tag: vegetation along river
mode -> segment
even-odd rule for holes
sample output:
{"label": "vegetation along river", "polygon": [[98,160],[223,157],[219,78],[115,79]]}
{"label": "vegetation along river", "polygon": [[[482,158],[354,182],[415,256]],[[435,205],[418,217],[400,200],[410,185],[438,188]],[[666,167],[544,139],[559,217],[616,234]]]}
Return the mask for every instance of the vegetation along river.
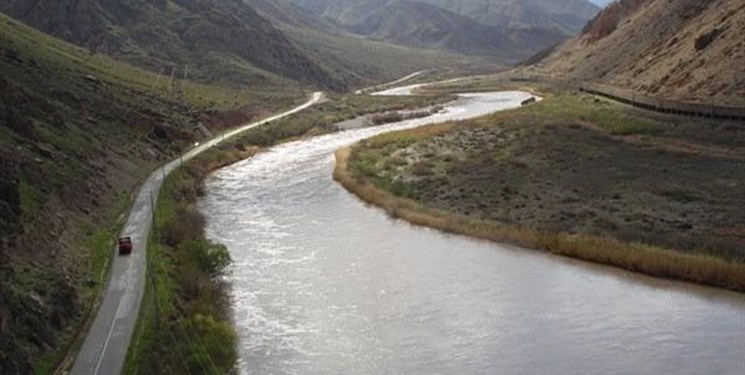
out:
{"label": "vegetation along river", "polygon": [[244,374],[718,374],[745,374],[745,295],[657,279],[541,253],[442,233],[389,218],[382,210],[367,206],[332,180],[334,150],[382,132],[446,120],[469,118],[516,106],[531,95],[519,92],[466,94],[437,115],[380,127],[359,129],[283,144],[215,173],[206,183],[206,195],[199,206],[208,218],[208,237],[228,246],[234,262],[228,277],[232,290],[233,314],[239,335],[240,372]]}

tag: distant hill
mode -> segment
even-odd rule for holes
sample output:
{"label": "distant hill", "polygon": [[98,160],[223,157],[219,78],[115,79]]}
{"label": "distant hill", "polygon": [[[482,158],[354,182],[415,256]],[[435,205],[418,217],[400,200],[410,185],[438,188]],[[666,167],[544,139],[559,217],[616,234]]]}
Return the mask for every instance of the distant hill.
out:
{"label": "distant hill", "polygon": [[458,13],[487,25],[498,26],[508,30],[547,30],[565,36],[574,34],[581,30],[588,20],[595,16],[599,10],[597,6],[587,0],[416,0],[436,5]]}
{"label": "distant hill", "polygon": [[244,0],[244,2],[250,5],[258,12],[267,18],[288,26],[308,28],[313,30],[329,32],[334,32],[338,31],[338,26],[332,22],[330,22],[321,17],[317,17],[316,13],[308,12],[302,8],[298,7],[289,0]]}
{"label": "distant hill", "polygon": [[239,84],[261,85],[276,84],[286,78],[296,81],[338,89],[342,84],[295,47],[280,31],[241,0],[134,0],[122,1],[100,0],[59,0],[50,2],[31,0],[8,0],[0,3],[1,11],[47,33],[87,48],[92,52],[103,53],[154,71],[169,74],[175,67],[179,74],[186,74],[198,80],[227,82]]}
{"label": "distant hill", "polygon": [[320,16],[346,30],[356,34],[405,45],[445,49],[462,53],[507,56],[514,61],[526,57],[558,42],[579,31],[584,24],[598,12],[598,8],[585,0],[505,0],[499,1],[473,0],[287,0]]}
{"label": "distant hill", "polygon": [[452,12],[421,2],[405,0],[388,1],[383,7],[373,7],[365,4],[364,9],[353,9],[356,13],[353,17],[351,11],[339,18],[342,26],[350,32],[377,40],[387,41],[406,46],[436,48],[468,54],[478,54],[515,56],[517,47],[497,28],[484,25]]}
{"label": "distant hill", "polygon": [[635,90],[640,93],[671,99],[721,104],[745,105],[745,43],[745,3],[725,0],[700,1],[696,0],[623,0],[611,5],[602,12],[583,30],[582,34],[566,42],[529,69],[584,80],[589,80]]}
{"label": "distant hill", "polygon": [[[264,17],[270,20],[302,51],[338,79],[357,87],[390,81],[420,70],[435,70],[457,75],[492,72],[505,69],[509,59],[495,56],[496,52],[492,48],[490,56],[470,56],[447,51],[445,45],[454,43],[453,35],[435,36],[435,40],[442,42],[439,46],[426,43],[429,37],[419,36],[406,41],[405,33],[397,33],[396,20],[384,20],[374,36],[362,37],[347,30],[338,23],[313,11],[309,11],[290,0],[243,0]],[[398,45],[385,38],[402,36]],[[493,30],[477,37],[483,41]],[[485,44],[494,47],[496,41],[486,40]],[[467,40],[471,48],[480,47]],[[484,27],[476,25],[470,30],[477,30]],[[423,30],[423,34],[430,35],[431,31]]]}

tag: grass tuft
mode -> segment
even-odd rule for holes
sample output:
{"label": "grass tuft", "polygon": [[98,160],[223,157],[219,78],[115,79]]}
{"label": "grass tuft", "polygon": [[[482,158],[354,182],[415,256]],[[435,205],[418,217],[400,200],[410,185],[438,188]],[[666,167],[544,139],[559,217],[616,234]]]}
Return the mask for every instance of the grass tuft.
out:
{"label": "grass tuft", "polygon": [[336,163],[333,178],[350,191],[368,203],[381,207],[393,217],[400,218],[417,225],[435,228],[450,233],[470,236],[482,239],[546,251],[556,254],[616,267],[653,276],[686,281],[743,292],[745,292],[745,264],[727,261],[706,255],[692,254],[636,243],[623,242],[610,237],[589,235],[554,233],[501,224],[496,222],[471,218],[426,207],[412,200],[400,197],[375,185],[365,176],[356,173],[356,169],[348,164],[356,151],[347,148],[336,151]]}

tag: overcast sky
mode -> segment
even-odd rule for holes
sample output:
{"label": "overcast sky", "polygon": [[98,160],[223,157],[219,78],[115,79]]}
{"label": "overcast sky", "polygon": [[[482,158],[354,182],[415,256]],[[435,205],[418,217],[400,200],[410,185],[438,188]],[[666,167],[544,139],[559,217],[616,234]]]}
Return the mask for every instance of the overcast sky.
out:
{"label": "overcast sky", "polygon": [[614,0],[590,0],[591,2],[596,4],[597,5],[602,7],[613,1]]}

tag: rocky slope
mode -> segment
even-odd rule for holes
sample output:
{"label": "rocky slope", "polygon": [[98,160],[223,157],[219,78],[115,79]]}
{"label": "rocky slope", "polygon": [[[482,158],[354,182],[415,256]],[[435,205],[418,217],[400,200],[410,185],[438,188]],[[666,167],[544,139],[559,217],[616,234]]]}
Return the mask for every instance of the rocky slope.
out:
{"label": "rocky slope", "polygon": [[157,72],[162,71],[168,74],[175,69],[180,76],[187,74],[195,79],[257,85],[275,84],[287,79],[338,89],[341,84],[299,50],[280,32],[241,0],[65,0],[50,2],[31,0],[10,0],[0,3],[1,11],[45,32],[87,48],[92,52],[101,52]]}
{"label": "rocky slope", "polygon": [[744,106],[745,102],[745,36],[745,2],[733,0],[716,0],[703,2],[695,0],[623,0],[609,6],[586,27],[580,35],[566,42],[541,61],[533,65],[529,70],[564,76],[573,79],[595,81],[633,90],[637,92],[669,99],[727,105]]}

